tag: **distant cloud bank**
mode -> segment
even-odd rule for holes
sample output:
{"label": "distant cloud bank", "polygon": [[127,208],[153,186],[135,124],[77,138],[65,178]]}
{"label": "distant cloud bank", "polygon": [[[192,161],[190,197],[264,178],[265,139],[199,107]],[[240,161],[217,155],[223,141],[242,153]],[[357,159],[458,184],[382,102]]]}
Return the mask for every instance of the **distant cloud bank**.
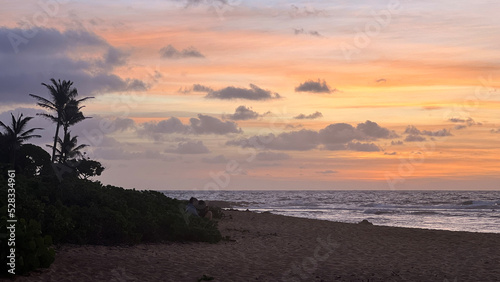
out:
{"label": "distant cloud bank", "polygon": [[45,95],[47,89],[40,84],[43,82],[48,83],[51,78],[61,79],[74,81],[76,87],[81,97],[103,93],[131,91],[145,91],[150,87],[145,81],[135,78],[122,78],[114,73],[115,69],[126,64],[129,54],[122,50],[113,46],[103,38],[90,31],[69,29],[64,31],[49,28],[37,27],[36,36],[20,41],[16,37],[31,31],[18,28],[0,27],[0,37],[6,40],[0,40],[0,56],[2,60],[2,65],[10,67],[0,67],[0,93],[3,103],[9,104],[14,103],[29,103],[34,101],[28,94]]}
{"label": "distant cloud bank", "polygon": [[[282,150],[305,151],[314,149],[333,150],[347,150],[372,152],[381,150],[376,144],[369,142],[379,139],[390,139],[400,137],[394,131],[381,127],[376,123],[369,120],[364,123],[360,123],[355,127],[349,124],[341,123],[331,124],[324,128],[318,131],[303,129],[299,131],[284,132],[279,134],[258,135],[247,138],[243,138],[226,142],[226,145],[240,146],[244,148],[249,147],[255,147],[256,144],[262,144],[263,147],[269,150]],[[363,141],[369,143],[362,143],[358,141]]]}

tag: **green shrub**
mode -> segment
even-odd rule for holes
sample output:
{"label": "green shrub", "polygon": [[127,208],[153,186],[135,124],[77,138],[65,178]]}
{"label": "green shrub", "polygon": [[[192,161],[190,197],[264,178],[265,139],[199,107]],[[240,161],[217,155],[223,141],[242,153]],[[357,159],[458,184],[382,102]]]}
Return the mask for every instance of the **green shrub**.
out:
{"label": "green shrub", "polygon": [[[43,234],[51,235],[56,243],[93,244],[109,245],[126,244],[133,244],[141,242],[182,241],[194,241],[217,242],[222,238],[215,222],[204,219],[191,218],[187,221],[183,212],[186,202],[169,198],[157,191],[140,191],[125,189],[109,185],[105,186],[98,182],[73,178],[64,180],[61,184],[53,179],[29,178],[19,176],[16,185],[17,200],[20,208],[17,212],[18,216],[38,220],[41,224]],[[220,218],[222,211],[213,209],[214,218]]]}
{"label": "green shrub", "polygon": [[[27,222],[23,217],[16,222],[15,252],[16,256],[15,261],[15,275],[24,274],[38,268],[47,268],[51,265],[55,258],[55,253],[54,249],[50,247],[52,244],[51,236],[46,235],[42,236],[40,223],[35,220],[30,220]],[[0,255],[5,259],[10,253],[10,248],[7,244],[3,244],[0,248]],[[2,263],[1,270],[3,274],[9,273],[6,271],[11,268],[6,263]],[[2,219],[2,233],[6,231],[5,227],[7,224],[5,215]]]}
{"label": "green shrub", "polygon": [[[19,242],[25,248],[20,259],[24,273],[38,267],[48,266],[53,260],[53,250],[49,248],[52,238],[55,243],[94,244],[107,245],[134,244],[144,242],[183,241],[197,241],[214,243],[220,241],[222,237],[217,227],[217,221],[210,221],[206,219],[187,216],[184,211],[187,202],[169,198],[160,192],[130,190],[109,185],[105,186],[98,182],[73,178],[58,182],[56,178],[29,177],[18,174],[16,178],[16,217],[27,219],[18,226]],[[215,218],[219,218],[223,215],[222,210],[212,209]],[[7,199],[6,191],[0,188],[0,198]],[[6,214],[6,204],[0,203],[2,215]],[[8,250],[2,249],[2,259],[7,258],[3,254]],[[48,235],[46,239],[42,235]]]}

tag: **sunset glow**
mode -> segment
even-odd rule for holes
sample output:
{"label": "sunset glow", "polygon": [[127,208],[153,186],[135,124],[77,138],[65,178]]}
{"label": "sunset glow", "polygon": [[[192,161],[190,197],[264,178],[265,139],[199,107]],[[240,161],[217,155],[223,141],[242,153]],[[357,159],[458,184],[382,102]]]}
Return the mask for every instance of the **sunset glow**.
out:
{"label": "sunset glow", "polygon": [[[98,181],[128,188],[164,190],[169,189],[245,190],[262,189],[442,189],[499,190],[500,186],[500,38],[499,3],[442,1],[438,3],[423,1],[335,1],[51,1],[52,6],[36,0],[3,3],[4,12],[0,21],[0,98],[0,120],[6,121],[14,111],[33,116],[42,111],[28,94],[46,95],[45,83],[51,78],[71,80],[81,96],[96,96],[83,109],[85,115],[94,117],[75,126],[73,131],[88,148],[87,155],[103,164],[107,169]],[[54,134],[54,125],[38,116],[31,125],[46,128],[37,144],[49,144]]]}

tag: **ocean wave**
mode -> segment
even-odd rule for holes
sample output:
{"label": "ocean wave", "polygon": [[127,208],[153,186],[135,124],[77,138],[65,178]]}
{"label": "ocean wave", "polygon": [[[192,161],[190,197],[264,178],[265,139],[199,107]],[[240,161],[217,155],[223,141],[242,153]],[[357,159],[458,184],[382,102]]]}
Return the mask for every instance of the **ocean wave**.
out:
{"label": "ocean wave", "polygon": [[369,209],[364,211],[365,214],[373,214],[378,215],[387,214],[391,214],[400,213],[400,211],[396,210],[378,210],[380,209],[373,210]]}
{"label": "ocean wave", "polygon": [[415,215],[436,215],[441,214],[441,213],[433,211],[417,211],[413,212],[410,212],[410,214]]}

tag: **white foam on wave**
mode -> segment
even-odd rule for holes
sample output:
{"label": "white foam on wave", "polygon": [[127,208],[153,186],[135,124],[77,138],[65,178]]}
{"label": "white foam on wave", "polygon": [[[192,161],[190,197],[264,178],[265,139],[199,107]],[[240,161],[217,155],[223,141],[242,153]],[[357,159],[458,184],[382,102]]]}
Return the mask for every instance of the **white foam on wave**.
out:
{"label": "white foam on wave", "polygon": [[185,200],[192,196],[205,200],[230,201],[235,207],[258,211],[268,211],[285,215],[345,222],[358,222],[364,219],[368,219],[375,224],[383,225],[409,227],[482,232],[491,232],[500,233],[500,191],[485,192],[481,191],[472,192],[468,191],[218,191],[214,192],[208,191],[162,191],[168,196]]}

